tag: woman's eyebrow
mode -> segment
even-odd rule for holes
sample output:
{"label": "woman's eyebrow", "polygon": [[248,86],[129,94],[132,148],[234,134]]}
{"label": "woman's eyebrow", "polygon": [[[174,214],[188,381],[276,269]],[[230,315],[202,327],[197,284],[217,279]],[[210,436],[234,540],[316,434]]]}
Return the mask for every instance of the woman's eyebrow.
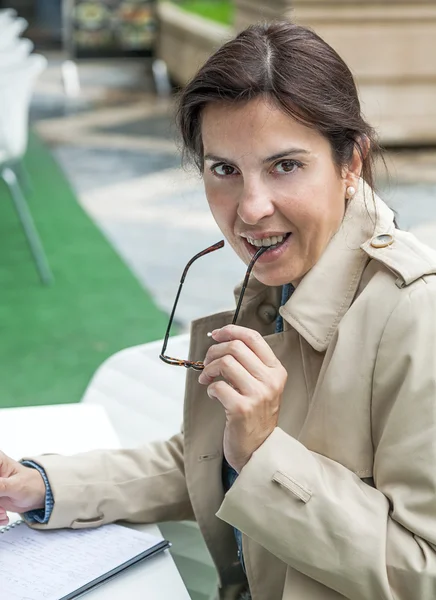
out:
{"label": "woman's eyebrow", "polygon": [[[311,153],[309,151],[301,148],[290,148],[268,157],[262,160],[263,163],[268,163],[288,156],[305,154],[303,155],[308,155]],[[204,154],[204,161],[212,161],[228,163],[232,164],[236,162],[227,158],[212,154]]]}
{"label": "woman's eyebrow", "polygon": [[223,162],[227,163],[234,162],[229,159],[215,155],[211,154],[207,154],[203,156],[205,161],[209,160],[210,161]]}
{"label": "woman's eyebrow", "polygon": [[261,162],[265,163],[272,162],[291,155],[299,155],[303,154],[305,155],[309,155],[310,153],[309,151],[301,148],[291,148],[289,149],[288,149],[273,155],[266,158]]}

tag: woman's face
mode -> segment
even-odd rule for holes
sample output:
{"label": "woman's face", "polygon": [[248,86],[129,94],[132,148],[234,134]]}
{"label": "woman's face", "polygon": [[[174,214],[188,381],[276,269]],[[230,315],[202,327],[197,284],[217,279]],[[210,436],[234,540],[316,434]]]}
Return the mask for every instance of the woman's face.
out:
{"label": "woman's face", "polygon": [[248,264],[260,245],[275,246],[260,256],[253,269],[256,279],[267,285],[274,286],[292,282],[297,283],[315,264],[338,229],[344,216],[346,189],[348,185],[356,185],[356,178],[348,171],[341,176],[333,161],[329,142],[316,131],[299,123],[262,97],[246,103],[231,105],[227,103],[211,104],[204,110],[202,118],[202,136],[204,148],[204,181],[207,198],[213,215],[224,236],[244,263]]}

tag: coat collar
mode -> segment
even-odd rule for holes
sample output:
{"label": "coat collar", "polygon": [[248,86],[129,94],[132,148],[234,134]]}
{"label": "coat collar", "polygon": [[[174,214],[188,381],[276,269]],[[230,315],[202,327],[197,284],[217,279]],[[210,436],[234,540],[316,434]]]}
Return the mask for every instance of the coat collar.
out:
{"label": "coat collar", "polygon": [[[364,270],[369,260],[368,256],[361,247],[366,242],[374,236],[384,233],[392,233],[394,229],[394,214],[382,200],[376,196],[368,185],[361,181],[357,194],[348,204],[342,224],[317,263],[304,277],[287,303],[279,309],[280,315],[317,351],[322,352],[326,350],[342,318],[351,305],[357,291]],[[256,299],[274,293],[277,298],[277,288],[270,288],[269,294],[265,285],[252,278],[247,289],[243,305],[249,308]],[[235,289],[235,298],[239,297],[241,283]]]}

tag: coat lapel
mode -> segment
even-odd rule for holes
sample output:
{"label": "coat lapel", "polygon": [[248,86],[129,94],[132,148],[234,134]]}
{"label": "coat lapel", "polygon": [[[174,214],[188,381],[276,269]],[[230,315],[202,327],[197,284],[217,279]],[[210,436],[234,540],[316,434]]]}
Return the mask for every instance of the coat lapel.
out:
{"label": "coat lapel", "polygon": [[393,212],[370,190],[366,184],[362,183],[357,194],[349,203],[341,226],[314,267],[306,274],[287,303],[280,310],[280,314],[318,352],[324,352],[330,343],[341,320],[349,308],[355,297],[365,268],[369,261],[368,255],[361,247],[369,238],[380,233],[393,233]]}

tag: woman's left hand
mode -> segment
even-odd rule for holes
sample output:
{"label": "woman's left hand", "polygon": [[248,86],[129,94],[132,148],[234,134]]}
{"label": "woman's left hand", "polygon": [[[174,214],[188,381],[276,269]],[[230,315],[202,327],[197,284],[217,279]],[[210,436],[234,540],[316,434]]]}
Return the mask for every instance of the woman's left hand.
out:
{"label": "woman's left hand", "polygon": [[[224,436],[224,454],[227,461],[238,473],[250,459],[254,451],[258,449],[273,431],[277,425],[282,395],[287,378],[287,372],[266,342],[257,331],[234,325],[229,325],[212,332],[212,338],[218,343],[209,349],[204,361],[205,367],[199,377],[199,383],[207,385],[207,393],[213,399],[220,401],[226,411],[226,426]],[[223,378],[216,382],[217,377]]]}

